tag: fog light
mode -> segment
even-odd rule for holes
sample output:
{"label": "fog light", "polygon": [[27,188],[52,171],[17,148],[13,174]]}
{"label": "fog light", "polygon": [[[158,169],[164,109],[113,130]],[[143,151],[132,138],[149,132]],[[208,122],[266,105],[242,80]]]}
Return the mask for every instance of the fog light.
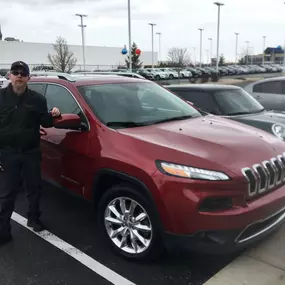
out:
{"label": "fog light", "polygon": [[206,198],[201,204],[199,208],[199,211],[202,212],[212,212],[224,210],[227,210],[233,207],[232,198],[228,197],[208,197],[210,198]]}

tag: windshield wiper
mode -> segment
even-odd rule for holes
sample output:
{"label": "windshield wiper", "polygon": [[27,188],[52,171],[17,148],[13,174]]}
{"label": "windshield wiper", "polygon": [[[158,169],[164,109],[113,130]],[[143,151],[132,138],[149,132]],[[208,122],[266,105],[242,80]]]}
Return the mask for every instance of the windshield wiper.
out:
{"label": "windshield wiper", "polygon": [[176,121],[188,119],[193,118],[193,115],[186,115],[184,116],[174,117],[166,119],[153,122],[155,124],[167,122]]}
{"label": "windshield wiper", "polygon": [[232,116],[241,115],[252,114],[249,112],[238,112],[234,113],[230,113],[225,116]]}
{"label": "windshield wiper", "polygon": [[114,127],[137,127],[150,125],[147,123],[141,123],[129,121],[121,122],[116,121],[118,122],[109,122],[108,121],[107,126]]}
{"label": "windshield wiper", "polygon": [[249,114],[247,115],[253,114],[260,113],[264,111],[266,109],[261,109],[261,110],[249,112],[239,112],[227,114],[227,116],[232,116],[241,115],[245,115]]}

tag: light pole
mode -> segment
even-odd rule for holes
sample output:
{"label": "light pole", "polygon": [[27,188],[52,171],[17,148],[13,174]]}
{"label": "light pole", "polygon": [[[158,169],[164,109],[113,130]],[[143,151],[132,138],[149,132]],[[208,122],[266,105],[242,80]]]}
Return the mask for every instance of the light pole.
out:
{"label": "light pole", "polygon": [[284,53],[283,62],[284,68],[285,66],[285,38],[284,40],[284,45],[283,49]]}
{"label": "light pole", "polygon": [[155,33],[158,35],[159,39],[159,55],[160,61],[162,61],[161,52],[161,37],[162,33],[160,32]]}
{"label": "light pole", "polygon": [[247,41],[244,43],[247,43],[247,58],[246,63],[248,66],[249,52],[249,43],[251,42]]}
{"label": "light pole", "polygon": [[209,61],[209,50],[205,50],[206,52],[206,65],[208,65]]}
{"label": "light pole", "polygon": [[220,29],[220,7],[223,6],[224,6],[224,4],[220,2],[214,2],[214,4],[218,6],[218,16],[217,33],[217,51],[216,70],[218,74],[219,68],[219,45]]}
{"label": "light pole", "polygon": [[[283,51],[284,51],[283,64],[285,68],[285,38],[284,40],[284,46]],[[285,2],[284,3],[285,5]]]}
{"label": "light pole", "polygon": [[131,50],[132,52],[131,41],[131,8],[130,1],[132,0],[128,0],[128,30],[129,46],[129,68],[131,73],[132,71],[132,54]]}
{"label": "light pole", "polygon": [[239,33],[235,33],[236,37],[236,49],[235,53],[236,63],[238,62],[238,39]]}
{"label": "light pole", "polygon": [[80,17],[81,21],[81,24],[77,26],[81,27],[82,41],[82,47],[83,61],[84,71],[86,71],[85,53],[85,44],[84,33],[84,29],[86,26],[87,25],[83,25],[83,17],[87,17],[87,15],[81,14],[74,14],[79,17]]}
{"label": "light pole", "polygon": [[201,31],[200,32],[200,67],[202,67],[202,34],[204,29],[201,28],[197,30]]}
{"label": "light pole", "polygon": [[211,38],[207,39],[210,41],[210,66],[212,66],[212,51],[213,39]]}
{"label": "light pole", "polygon": [[154,68],[154,33],[153,32],[154,26],[155,26],[157,25],[153,23],[149,23],[150,27],[151,25],[152,35],[152,68]]}
{"label": "light pole", "polygon": [[196,65],[196,47],[193,47],[193,58],[194,68]]}
{"label": "light pole", "polygon": [[264,52],[265,50],[265,46],[266,36],[263,36],[263,53],[262,51],[263,57],[262,63],[264,66],[265,60],[265,56]]}

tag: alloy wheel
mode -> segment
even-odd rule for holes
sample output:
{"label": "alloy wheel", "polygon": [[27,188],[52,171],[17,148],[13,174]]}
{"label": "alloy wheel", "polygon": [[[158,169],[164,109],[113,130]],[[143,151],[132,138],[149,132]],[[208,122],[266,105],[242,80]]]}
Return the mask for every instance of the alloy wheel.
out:
{"label": "alloy wheel", "polygon": [[122,197],[117,197],[109,203],[105,210],[104,219],[106,229],[109,236],[113,243],[119,248],[123,251],[130,254],[138,254],[142,253],[148,249],[151,243],[153,236],[153,230],[150,218],[146,211],[139,203],[134,200],[130,198]]}

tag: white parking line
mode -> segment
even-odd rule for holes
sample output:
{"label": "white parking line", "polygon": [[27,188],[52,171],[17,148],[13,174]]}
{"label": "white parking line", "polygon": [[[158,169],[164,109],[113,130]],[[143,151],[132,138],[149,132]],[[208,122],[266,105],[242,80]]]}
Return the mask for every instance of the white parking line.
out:
{"label": "white parking line", "polygon": [[35,232],[26,225],[27,219],[18,214],[14,212],[12,215],[12,220],[13,220],[29,230],[51,244],[61,250],[81,263],[90,269],[110,282],[116,285],[135,285],[134,283],[128,280],[95,260],[78,249],[67,243],[63,240],[56,236],[46,230],[42,232],[38,233]]}

